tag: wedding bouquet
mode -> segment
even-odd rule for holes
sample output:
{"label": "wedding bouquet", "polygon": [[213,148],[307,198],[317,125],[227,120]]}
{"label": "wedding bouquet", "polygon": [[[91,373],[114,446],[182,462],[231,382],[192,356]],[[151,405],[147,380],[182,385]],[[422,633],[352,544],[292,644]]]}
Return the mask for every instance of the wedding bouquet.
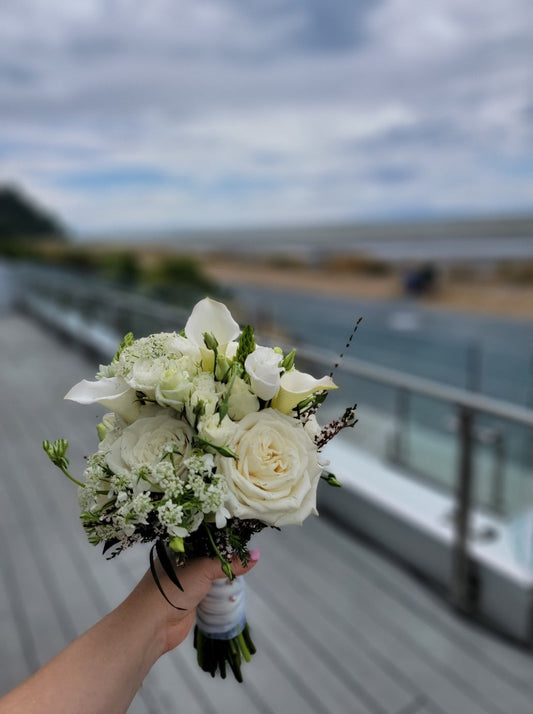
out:
{"label": "wedding bouquet", "polygon": [[204,556],[219,557],[225,578],[216,581],[198,609],[194,640],[200,666],[214,676],[218,669],[225,678],[227,662],[238,681],[242,681],[240,667],[255,651],[245,614],[242,578],[234,579],[231,569],[232,558],[249,559],[248,543],[251,536],[267,526],[299,524],[316,509],[316,491],[321,475],[332,485],[338,485],[333,475],[324,473],[321,449],[341,428],[355,424],[354,408],[347,409],[341,419],[320,429],[315,415],[328,390],[337,388],[330,375],[317,379],[295,369],[295,350],[283,355],[282,349],[256,345],[251,325],[241,329],[224,304],[205,298],[194,307],[182,333],[160,333],[134,340],[132,333],[126,335],[110,365],[101,366],[95,381],[81,381],[70,390],[65,398],[84,404],[98,403],[110,410],[98,426],[99,448],[88,460],[83,483],[70,475],[66,439],[42,443],[53,462],[78,486],[82,524],[92,545],[101,544],[110,558],[137,542],[151,542],[150,563],[154,579],[165,598],[172,604],[161,585],[154,562],[154,549],[171,581],[180,589],[179,566],[190,559]]}

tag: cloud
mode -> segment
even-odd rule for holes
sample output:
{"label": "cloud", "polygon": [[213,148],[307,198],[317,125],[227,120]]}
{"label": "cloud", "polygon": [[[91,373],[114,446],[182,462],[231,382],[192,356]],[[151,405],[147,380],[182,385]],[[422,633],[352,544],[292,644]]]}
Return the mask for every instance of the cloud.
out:
{"label": "cloud", "polygon": [[0,40],[0,180],[18,181],[81,232],[95,231],[294,222],[503,210],[530,210],[533,185],[532,165],[533,48],[528,31],[533,24],[533,7],[528,0],[439,0],[414,6],[409,0],[311,0],[307,3],[285,0],[237,2],[233,0],[155,0],[132,7],[126,0],[79,0],[75,3],[4,0]]}

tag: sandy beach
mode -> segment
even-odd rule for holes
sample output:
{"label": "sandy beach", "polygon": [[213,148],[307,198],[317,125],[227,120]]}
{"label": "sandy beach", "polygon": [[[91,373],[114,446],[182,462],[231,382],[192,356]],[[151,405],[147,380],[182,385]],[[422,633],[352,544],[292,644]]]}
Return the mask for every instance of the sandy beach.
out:
{"label": "sandy beach", "polygon": [[[266,262],[255,262],[211,256],[201,258],[202,268],[206,274],[221,285],[246,284],[275,287],[309,293],[384,300],[403,297],[404,293],[400,274],[381,275],[375,276],[360,272],[352,272],[306,266],[274,266]],[[493,278],[469,278],[460,279],[442,278],[433,293],[420,299],[423,304],[434,308],[520,319],[533,320],[533,284],[516,284]]]}

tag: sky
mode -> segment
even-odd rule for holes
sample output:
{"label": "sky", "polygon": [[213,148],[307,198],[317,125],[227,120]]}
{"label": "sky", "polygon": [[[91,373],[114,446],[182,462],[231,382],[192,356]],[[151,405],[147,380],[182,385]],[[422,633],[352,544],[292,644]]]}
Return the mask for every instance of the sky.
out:
{"label": "sky", "polygon": [[0,182],[18,185],[41,204],[53,209],[78,236],[241,226],[286,225],[533,212],[533,3],[529,0],[437,0],[428,3],[405,0],[123,0],[0,0]]}

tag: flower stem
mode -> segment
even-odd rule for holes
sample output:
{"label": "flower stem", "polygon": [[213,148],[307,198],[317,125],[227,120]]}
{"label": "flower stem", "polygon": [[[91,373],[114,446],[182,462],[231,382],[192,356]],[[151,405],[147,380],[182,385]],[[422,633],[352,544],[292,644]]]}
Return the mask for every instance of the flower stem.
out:
{"label": "flower stem", "polygon": [[82,488],[85,488],[85,484],[84,484],[72,477],[64,467],[60,466],[59,467],[60,469],[65,476],[74,483],[78,486]]}
{"label": "flower stem", "polygon": [[194,646],[197,652],[197,662],[201,669],[215,677],[218,670],[221,677],[225,680],[228,664],[239,684],[243,682],[241,669],[242,661],[249,662],[256,649],[250,635],[249,627],[246,622],[243,631],[236,636],[228,640],[213,639],[203,633],[196,625],[194,632]]}

